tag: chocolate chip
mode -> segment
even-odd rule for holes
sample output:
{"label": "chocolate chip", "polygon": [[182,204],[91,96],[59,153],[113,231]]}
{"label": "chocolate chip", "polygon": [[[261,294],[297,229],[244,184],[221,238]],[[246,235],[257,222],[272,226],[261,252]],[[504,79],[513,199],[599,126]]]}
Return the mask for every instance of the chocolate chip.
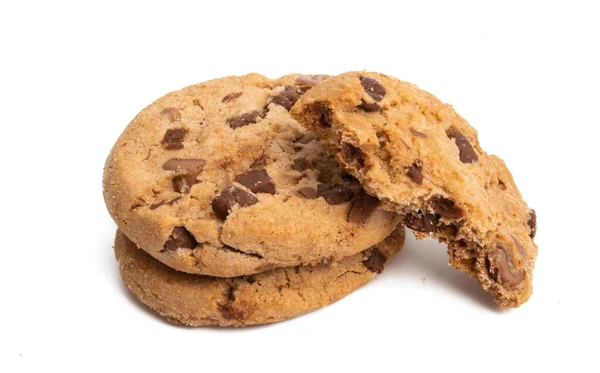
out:
{"label": "chocolate chip", "polygon": [[243,174],[236,177],[235,181],[248,188],[255,193],[262,193],[275,194],[275,185],[273,181],[268,174],[266,170],[255,170],[249,171]]}
{"label": "chocolate chip", "polygon": [[181,115],[179,109],[172,107],[168,108],[166,108],[161,111],[160,114],[163,115],[168,118],[170,122],[173,122],[178,121],[181,119]]}
{"label": "chocolate chip", "polygon": [[180,173],[198,173],[198,174],[202,171],[205,161],[200,159],[171,159],[166,162],[162,166],[164,170],[173,171]]}
{"label": "chocolate chip", "polygon": [[174,176],[172,180],[173,189],[180,193],[188,193],[192,186],[198,183],[197,176],[202,172],[205,162],[204,160],[194,159],[171,159],[163,164],[163,169],[170,171],[176,171],[179,175]]}
{"label": "chocolate chip", "polygon": [[309,133],[306,134],[295,140],[296,143],[305,144],[307,144],[317,139],[315,136]]}
{"label": "chocolate chip", "polygon": [[257,111],[253,111],[238,116],[229,118],[226,122],[230,127],[234,129],[258,122],[264,117],[264,113]]}
{"label": "chocolate chip", "polygon": [[230,320],[244,320],[245,318],[244,312],[240,310],[236,310],[233,306],[235,299],[235,292],[237,288],[237,284],[234,280],[230,280],[229,286],[226,294],[225,295],[225,302],[218,305],[219,310],[225,319]]}
{"label": "chocolate chip", "polygon": [[306,170],[311,168],[313,166],[305,159],[307,158],[297,158],[293,160],[292,169],[300,172],[304,172]]}
{"label": "chocolate chip", "polygon": [[283,91],[278,94],[272,98],[272,102],[283,107],[289,111],[299,98],[301,97],[302,93],[300,89],[296,87],[292,86],[286,86]]}
{"label": "chocolate chip", "polygon": [[165,243],[164,248],[168,250],[175,250],[178,248],[193,249],[197,244],[197,242],[193,235],[184,227],[175,227],[172,232],[169,238]]}
{"label": "chocolate chip", "polygon": [[318,193],[319,197],[323,197],[327,203],[331,205],[335,205],[343,203],[351,200],[353,196],[352,192],[349,188],[342,184],[333,184],[335,185],[327,184],[318,184]]}
{"label": "chocolate chip", "polygon": [[456,223],[451,223],[453,224],[442,224],[437,226],[436,229],[436,233],[441,236],[450,237],[456,237],[458,233],[460,224]]}
{"label": "chocolate chip", "polygon": [[172,186],[175,192],[184,194],[189,192],[192,186],[198,183],[197,175],[193,174],[187,174],[183,175],[178,175],[172,178]]}
{"label": "chocolate chip", "polygon": [[169,201],[162,201],[155,204],[150,205],[150,210],[154,210],[161,206],[166,205],[170,206],[174,204],[176,202],[181,199],[181,197],[177,197]]}
{"label": "chocolate chip", "polygon": [[464,213],[462,209],[456,206],[454,201],[448,199],[440,196],[434,196],[427,203],[430,209],[435,213],[440,215],[440,217],[450,219],[459,219],[463,217]]}
{"label": "chocolate chip", "polygon": [[461,132],[455,129],[451,128],[446,131],[447,136],[451,139],[454,139],[460,153],[459,156],[462,163],[472,163],[478,161],[478,156],[475,151],[475,150],[471,144]]}
{"label": "chocolate chip", "polygon": [[364,190],[361,190],[357,197],[354,201],[348,216],[348,221],[352,223],[359,224],[364,224],[377,208],[379,204],[379,200],[376,198],[367,194]]}
{"label": "chocolate chip", "polygon": [[366,101],[362,100],[361,104],[357,106],[359,108],[365,111],[366,112],[380,112],[383,110],[382,109],[378,104],[374,103],[367,103]]}
{"label": "chocolate chip", "polygon": [[427,135],[425,133],[418,131],[411,127],[409,128],[411,132],[411,133],[417,137],[423,138],[427,138]]}
{"label": "chocolate chip", "polygon": [[211,204],[213,210],[216,216],[224,221],[235,206],[239,206],[240,208],[250,206],[258,203],[258,199],[252,194],[242,189],[235,186],[231,186],[226,189],[218,196],[214,198]]}
{"label": "chocolate chip", "polygon": [[232,305],[230,304],[226,304],[224,305],[219,305],[219,309],[224,318],[228,320],[239,320],[241,321],[245,319],[245,316],[243,311],[234,309]]}
{"label": "chocolate chip", "polygon": [[360,79],[362,87],[367,94],[377,101],[381,101],[386,94],[386,91],[382,84],[376,80],[370,77],[362,76]]}
{"label": "chocolate chip", "polygon": [[404,224],[411,229],[416,231],[423,232],[435,232],[437,229],[437,224],[439,220],[436,216],[430,213],[419,211],[411,214],[407,215],[404,220]]}
{"label": "chocolate chip", "polygon": [[379,274],[383,272],[385,262],[387,261],[386,257],[380,252],[378,248],[373,248],[370,250],[369,257],[363,262],[369,271]]}
{"label": "chocolate chip", "polygon": [[361,150],[353,145],[348,143],[343,143],[342,145],[341,154],[344,159],[347,163],[353,163],[355,160],[361,167],[365,167],[365,161],[364,156]]}
{"label": "chocolate chip", "polygon": [[253,169],[262,169],[267,165],[269,158],[269,156],[265,153],[264,152],[261,156],[254,161],[250,168]]}
{"label": "chocolate chip", "polygon": [[413,181],[419,185],[422,185],[423,179],[422,168],[423,170],[423,165],[420,159],[416,159],[410,167],[405,168],[405,172],[408,177]]}
{"label": "chocolate chip", "polygon": [[236,92],[228,94],[222,98],[222,103],[228,103],[236,100],[244,93],[242,92]]}
{"label": "chocolate chip", "polygon": [[487,255],[486,260],[487,269],[491,277],[498,282],[509,288],[514,288],[522,282],[525,278],[525,270],[513,268],[511,259],[503,247],[497,246],[492,252]]}
{"label": "chocolate chip", "polygon": [[331,109],[328,107],[326,103],[322,102],[315,102],[310,105],[310,111],[317,115],[317,122],[323,127],[331,127],[331,122],[330,124],[332,113]]}
{"label": "chocolate chip", "polygon": [[186,133],[187,133],[187,130],[183,128],[176,129],[168,129],[165,134],[161,142],[164,148],[168,150],[174,150],[181,149],[184,147],[182,143]]}
{"label": "chocolate chip", "polygon": [[536,234],[537,228],[537,219],[535,210],[531,209],[529,215],[529,219],[527,223],[528,227],[529,226],[530,230],[529,237],[534,238]]}
{"label": "chocolate chip", "polygon": [[303,188],[299,188],[297,192],[302,196],[307,199],[314,199],[318,198],[318,191],[311,187],[301,187]]}

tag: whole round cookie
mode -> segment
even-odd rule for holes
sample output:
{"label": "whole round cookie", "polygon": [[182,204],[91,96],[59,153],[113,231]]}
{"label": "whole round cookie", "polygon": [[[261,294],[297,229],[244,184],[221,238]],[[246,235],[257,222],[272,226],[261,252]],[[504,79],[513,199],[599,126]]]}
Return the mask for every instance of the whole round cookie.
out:
{"label": "whole round cookie", "polygon": [[382,200],[384,207],[401,215],[406,226],[418,232],[420,238],[430,234],[449,244],[450,263],[478,280],[484,289],[492,293],[499,307],[516,307],[526,301],[531,293],[532,272],[538,249],[533,240],[536,230],[536,215],[523,200],[510,172],[502,160],[483,151],[479,144],[476,131],[448,105],[413,85],[378,73],[362,72],[351,72],[327,79],[302,97],[292,109],[292,116],[315,134],[346,170],[359,179],[367,192]]}
{"label": "whole round cookie", "polygon": [[220,277],[232,277],[255,273],[278,267],[315,264],[337,260],[357,253],[383,240],[399,222],[397,215],[378,208],[378,201],[364,193],[358,181],[342,171],[335,160],[325,152],[318,141],[291,118],[288,111],[298,98],[312,86],[323,80],[324,76],[289,75],[273,81],[255,73],[246,76],[223,78],[192,86],[168,94],[141,111],[123,132],[107,159],[103,182],[104,197],[110,213],[121,230],[133,241],[157,259],[177,270]]}
{"label": "whole round cookie", "polygon": [[404,227],[397,227],[385,240],[374,247],[336,262],[314,266],[301,266],[278,268],[253,275],[231,278],[221,278],[183,273],[166,266],[138,248],[121,231],[117,232],[114,249],[122,277],[126,285],[139,300],[170,321],[193,326],[217,325],[222,326],[242,326],[275,322],[295,317],[337,301],[368,282],[383,270],[384,264],[402,248],[404,241]]}

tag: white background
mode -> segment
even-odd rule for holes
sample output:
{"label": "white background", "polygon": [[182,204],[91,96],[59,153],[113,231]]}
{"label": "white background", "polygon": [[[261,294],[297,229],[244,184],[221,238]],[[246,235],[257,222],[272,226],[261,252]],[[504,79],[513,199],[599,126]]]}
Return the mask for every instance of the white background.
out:
{"label": "white background", "polygon": [[[599,372],[599,307],[598,178],[600,30],[596,2],[547,2],[445,3],[382,1],[345,2],[281,1],[267,2],[199,1],[187,4],[171,1],[161,5],[100,2],[2,2],[0,6],[0,108],[2,173],[0,299],[0,372],[137,371],[183,372],[312,371],[485,372],[542,371]],[[137,112],[162,94],[198,82],[227,75],[259,72],[273,78],[291,72],[336,74],[361,69],[379,71],[415,83],[449,103],[478,130],[483,149],[505,158],[526,201],[537,210],[539,255],[535,272],[533,297],[521,308],[501,313],[474,281],[447,265],[445,247],[431,240],[415,242],[413,236],[381,277],[336,304],[288,322],[244,329],[187,328],[168,325],[135,301],[121,283],[111,246],[116,226],[106,212],[100,190],[103,162],[116,138]]]}

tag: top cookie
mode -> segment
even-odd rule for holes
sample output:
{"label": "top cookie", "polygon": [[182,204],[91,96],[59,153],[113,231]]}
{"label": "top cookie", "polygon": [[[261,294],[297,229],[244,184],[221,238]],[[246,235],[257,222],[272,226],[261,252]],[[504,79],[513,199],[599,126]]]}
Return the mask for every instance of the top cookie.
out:
{"label": "top cookie", "polygon": [[448,105],[413,85],[378,73],[352,72],[328,79],[311,90],[297,102],[291,112],[293,117],[319,137],[327,150],[333,153],[346,170],[359,179],[367,192],[381,199],[384,207],[401,215],[406,226],[418,232],[419,237],[431,234],[448,244],[451,264],[479,280],[483,288],[493,293],[496,303],[501,307],[516,307],[526,301],[531,293],[532,272],[537,252],[533,239],[536,228],[535,212],[528,208],[514,182],[511,174],[502,160],[483,151],[479,144],[476,131]]}
{"label": "top cookie", "polygon": [[363,192],[359,183],[341,170],[333,158],[324,151],[319,142],[290,117],[288,110],[304,92],[324,78],[320,76],[289,75],[273,81],[255,73],[241,77],[229,77],[191,86],[162,97],[139,113],[121,135],[107,159],[103,182],[105,200],[109,211],[119,227],[130,239],[153,256],[171,267],[185,272],[223,277],[242,276],[278,267],[327,262],[355,254],[383,240],[394,228],[399,220],[395,214],[377,208],[377,201]]}

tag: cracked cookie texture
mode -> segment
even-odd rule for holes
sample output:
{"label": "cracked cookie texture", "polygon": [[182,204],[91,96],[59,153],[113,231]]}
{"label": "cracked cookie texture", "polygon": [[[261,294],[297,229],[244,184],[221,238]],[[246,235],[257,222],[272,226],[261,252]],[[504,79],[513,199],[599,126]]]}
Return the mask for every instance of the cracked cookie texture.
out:
{"label": "cracked cookie texture", "polygon": [[475,130],[449,106],[416,86],[382,74],[369,72],[350,72],[326,80],[303,95],[291,110],[292,116],[319,138],[324,147],[335,156],[344,169],[358,179],[368,194],[379,199],[385,208],[401,215],[403,223],[414,231],[419,239],[431,235],[448,244],[450,264],[476,278],[484,289],[492,293],[497,304],[503,308],[519,306],[529,298],[532,291],[532,274],[538,249],[534,241],[536,230],[536,214],[525,203],[507,167],[501,159],[482,150]]}
{"label": "cracked cookie texture", "polygon": [[222,78],[191,86],[163,96],[140,112],[126,128],[114,146],[106,162],[103,180],[103,193],[109,212],[123,233],[152,256],[176,270],[219,277],[234,277],[266,271],[274,268],[301,265],[316,265],[354,255],[384,239],[400,221],[397,214],[381,209],[378,200],[365,193],[358,180],[343,171],[316,139],[290,116],[289,109],[308,90],[322,81],[326,76],[290,74],[274,81],[256,73],[244,76]]}
{"label": "cracked cookie texture", "polygon": [[168,267],[140,249],[121,232],[117,231],[114,248],[121,275],[127,287],[143,303],[171,322],[194,326],[243,326],[269,323],[289,319],[335,302],[365,284],[383,271],[384,264],[403,247],[405,235],[404,228],[399,226],[384,240],[375,246],[340,261],[314,266],[299,266],[278,268],[252,275],[229,278],[218,278],[181,272]]}

